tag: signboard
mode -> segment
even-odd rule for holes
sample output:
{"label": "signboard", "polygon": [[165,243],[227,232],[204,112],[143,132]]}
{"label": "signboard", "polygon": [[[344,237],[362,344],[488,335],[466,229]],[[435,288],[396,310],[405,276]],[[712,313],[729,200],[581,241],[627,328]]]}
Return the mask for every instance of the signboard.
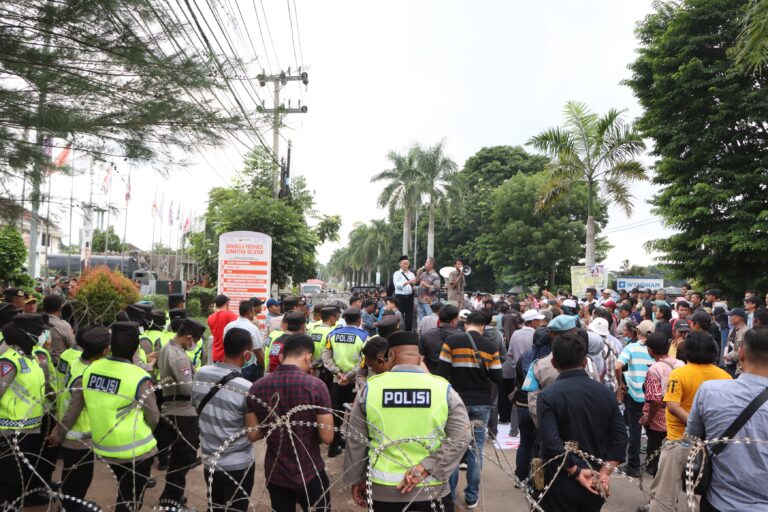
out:
{"label": "signboard", "polygon": [[629,291],[635,288],[641,289],[649,288],[653,290],[656,290],[664,287],[664,283],[663,278],[651,277],[620,276],[616,278],[617,280],[616,289]]}
{"label": "signboard", "polygon": [[583,295],[587,288],[592,287],[599,291],[607,287],[607,269],[601,264],[589,267],[583,266],[571,266],[571,286],[572,292],[576,295]]}
{"label": "signboard", "polygon": [[[218,288],[218,293],[230,297],[229,309],[237,313],[239,303],[252,297],[258,297],[265,301],[269,298],[271,286],[271,257],[272,241],[271,237],[263,233],[244,231],[223,233],[219,239]],[[263,321],[266,317],[264,312],[257,317]]]}

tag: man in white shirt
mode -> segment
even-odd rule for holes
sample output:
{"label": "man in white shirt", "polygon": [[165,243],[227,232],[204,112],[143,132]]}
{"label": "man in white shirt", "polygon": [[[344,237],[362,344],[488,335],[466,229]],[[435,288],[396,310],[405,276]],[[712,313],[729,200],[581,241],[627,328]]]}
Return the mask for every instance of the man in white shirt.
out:
{"label": "man in white shirt", "polygon": [[264,372],[264,351],[260,332],[257,326],[253,322],[255,315],[254,303],[247,299],[239,304],[239,318],[226,325],[223,332],[225,336],[231,328],[240,328],[245,330],[251,335],[254,357],[257,359],[255,364],[243,369],[243,377],[252,382],[262,376]]}
{"label": "man in white shirt", "polygon": [[398,308],[404,316],[405,323],[404,330],[411,331],[413,326],[414,296],[413,285],[417,285],[419,281],[412,272],[409,271],[409,262],[408,257],[404,255],[399,260],[399,265],[400,269],[394,273],[392,279],[395,290],[395,297],[397,301]]}

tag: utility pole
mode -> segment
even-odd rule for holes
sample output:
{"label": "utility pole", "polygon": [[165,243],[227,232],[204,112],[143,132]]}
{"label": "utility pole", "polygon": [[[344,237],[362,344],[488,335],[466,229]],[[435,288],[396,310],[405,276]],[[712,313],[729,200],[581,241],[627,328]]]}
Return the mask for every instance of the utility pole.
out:
{"label": "utility pole", "polygon": [[273,146],[273,159],[276,164],[276,169],[273,175],[273,189],[275,196],[279,195],[281,191],[280,175],[279,154],[279,131],[283,117],[288,114],[299,113],[307,113],[307,109],[306,105],[302,105],[300,100],[298,108],[291,108],[289,100],[287,109],[284,104],[280,104],[280,89],[292,81],[300,81],[306,86],[308,83],[308,74],[299,69],[297,74],[292,74],[290,67],[286,72],[282,72],[276,75],[267,75],[263,72],[257,76],[257,78],[261,87],[266,86],[267,82],[271,82],[274,86],[273,99],[273,108],[266,108],[263,106],[257,106],[257,112],[267,114],[272,114]]}
{"label": "utility pole", "polygon": [[278,197],[283,198],[289,195],[290,174],[291,156],[292,142],[290,139],[288,142],[287,157],[282,163],[281,167],[280,186],[280,192]]}

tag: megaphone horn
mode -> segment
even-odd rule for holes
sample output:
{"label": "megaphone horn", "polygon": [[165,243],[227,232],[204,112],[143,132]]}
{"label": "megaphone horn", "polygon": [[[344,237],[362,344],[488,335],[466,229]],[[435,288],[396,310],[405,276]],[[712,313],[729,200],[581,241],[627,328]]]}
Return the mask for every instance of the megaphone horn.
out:
{"label": "megaphone horn", "polygon": [[465,276],[469,276],[471,274],[472,270],[472,268],[468,265],[464,265],[463,268],[463,273]]}

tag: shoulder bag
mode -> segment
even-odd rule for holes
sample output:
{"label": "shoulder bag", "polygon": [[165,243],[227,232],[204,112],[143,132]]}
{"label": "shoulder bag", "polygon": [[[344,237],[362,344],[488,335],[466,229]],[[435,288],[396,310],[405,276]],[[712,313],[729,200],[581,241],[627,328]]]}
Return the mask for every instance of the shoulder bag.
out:
{"label": "shoulder bag", "polygon": [[221,379],[215,384],[211,388],[208,392],[203,398],[198,405],[196,409],[198,416],[200,415],[202,411],[209,402],[221,389],[225,385],[235,378],[241,376],[240,372],[232,371]]}
{"label": "shoulder bag", "polygon": [[[698,452],[692,463],[694,477],[696,485],[693,492],[697,495],[705,495],[711,482],[712,464],[712,458],[720,453],[727,447],[729,443],[720,443],[712,447],[709,454],[706,453],[706,448]],[[768,399],[768,388],[766,388],[756,397],[749,404],[726,430],[721,437],[731,439],[736,435]],[[685,467],[681,475],[684,491],[687,477]]]}

